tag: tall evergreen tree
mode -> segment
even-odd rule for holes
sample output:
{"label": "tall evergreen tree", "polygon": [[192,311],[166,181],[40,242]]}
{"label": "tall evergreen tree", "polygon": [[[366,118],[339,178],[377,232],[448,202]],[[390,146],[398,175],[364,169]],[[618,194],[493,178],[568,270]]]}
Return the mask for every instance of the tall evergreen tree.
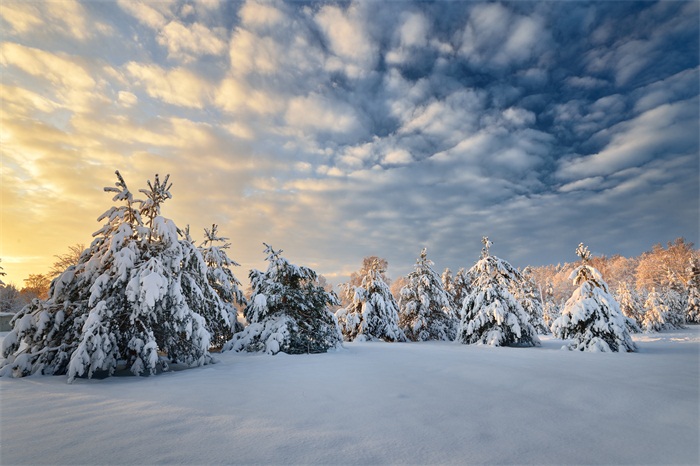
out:
{"label": "tall evergreen tree", "polygon": [[556,337],[573,340],[568,345],[569,350],[615,352],[625,351],[629,352],[636,351],[636,346],[629,335],[624,318],[618,304],[610,293],[598,270],[588,264],[591,252],[581,243],[578,247],[576,252],[582,260],[582,265],[575,268],[569,277],[577,288],[565,305],[559,318],[554,322],[552,330]]}
{"label": "tall evergreen tree", "polygon": [[230,248],[229,238],[218,236],[218,226],[214,223],[211,229],[204,228],[205,239],[198,248],[202,255],[207,266],[206,275],[209,283],[221,300],[226,312],[207,316],[208,329],[212,334],[212,346],[219,348],[233,337],[233,334],[242,331],[244,327],[237,319],[238,306],[245,308],[247,301],[241,289],[241,283],[234,275],[231,268],[241,266],[227,256],[226,250]]}
{"label": "tall evergreen tree", "polygon": [[169,360],[194,366],[211,362],[209,354],[210,335],[204,317],[193,310],[211,306],[223,312],[215,292],[207,283],[205,262],[199,251],[188,241],[179,239],[179,230],[172,221],[160,216],[162,202],[171,198],[168,176],[161,182],[157,175],[154,183],[148,182],[148,188],[139,191],[147,196],[145,200],[135,200],[120,173],[116,172],[118,180],[115,187],[107,187],[105,191],[115,193],[113,201],[122,205],[112,207],[97,219],[106,221],[87,251],[82,254],[77,264],[70,266],[51,283],[50,295],[47,301],[34,300],[15,317],[13,329],[3,342],[2,352],[6,359],[0,374],[21,376],[36,372],[47,374],[68,374],[69,380],[84,375],[90,377],[97,371],[105,371],[109,376],[120,367],[125,367],[135,374],[154,373],[158,367],[167,369]]}
{"label": "tall evergreen tree", "polygon": [[387,267],[379,260],[373,260],[363,268],[360,277],[361,286],[354,286],[351,281],[342,287],[346,298],[350,303],[347,307],[339,309],[336,313],[341,330],[346,341],[384,340],[393,342],[406,340],[405,335],[398,325],[398,306],[388,286],[382,277]]}
{"label": "tall evergreen tree", "polygon": [[425,247],[421,252],[412,272],[407,276],[408,284],[402,288],[399,303],[399,326],[409,340],[416,341],[438,340],[451,341],[455,339],[457,320],[449,294],[443,289],[442,282],[438,275],[432,268],[433,262],[427,258],[427,253]]}
{"label": "tall evergreen tree", "polygon": [[252,270],[249,275],[253,291],[250,301],[245,309],[244,314],[249,324],[243,331],[234,335],[231,341],[224,346],[224,350],[263,352],[270,354],[281,352],[290,354],[313,353],[323,353],[342,344],[342,336],[336,319],[329,310],[329,306],[338,304],[338,300],[334,293],[326,291],[319,282],[316,272],[309,268],[292,264],[281,256],[282,250],[276,251],[265,243],[268,266],[267,271]]}
{"label": "tall evergreen tree", "polygon": [[474,278],[472,292],[464,301],[458,330],[457,341],[466,344],[480,343],[495,346],[535,346],[540,344],[535,328],[530,324],[530,318],[511,291],[520,283],[519,273],[507,262],[490,254],[491,241],[485,236],[482,240],[483,246],[481,259],[472,268],[468,274]]}

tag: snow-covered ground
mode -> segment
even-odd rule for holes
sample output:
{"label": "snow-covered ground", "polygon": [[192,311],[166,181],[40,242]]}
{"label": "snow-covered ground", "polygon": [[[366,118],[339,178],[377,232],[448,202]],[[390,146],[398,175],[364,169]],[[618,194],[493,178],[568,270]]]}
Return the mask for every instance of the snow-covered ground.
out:
{"label": "snow-covered ground", "polygon": [[699,464],[699,407],[700,325],[681,331],[635,336],[640,352],[632,354],[579,353],[559,350],[563,341],[545,337],[541,348],[499,348],[443,343],[353,343],[336,352],[319,355],[274,356],[228,353],[218,356],[220,364],[148,377],[123,376],[100,380],[79,379],[69,386],[65,377],[35,376],[22,379],[0,379],[1,427],[0,464],[219,464],[223,463],[316,464]]}

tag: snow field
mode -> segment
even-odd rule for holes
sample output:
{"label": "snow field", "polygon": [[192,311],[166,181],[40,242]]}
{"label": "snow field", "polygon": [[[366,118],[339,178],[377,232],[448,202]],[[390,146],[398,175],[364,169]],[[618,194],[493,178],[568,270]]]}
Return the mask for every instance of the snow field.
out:
{"label": "snow field", "polygon": [[477,464],[699,464],[700,325],[679,331],[634,336],[639,353],[585,353],[559,350],[566,342],[544,335],[541,348],[508,348],[438,342],[413,343],[347,342],[344,349],[317,355],[275,355],[225,353],[217,356],[218,364],[147,377],[117,376],[102,380],[77,379],[69,386],[65,376],[37,376],[0,379],[0,464]]}

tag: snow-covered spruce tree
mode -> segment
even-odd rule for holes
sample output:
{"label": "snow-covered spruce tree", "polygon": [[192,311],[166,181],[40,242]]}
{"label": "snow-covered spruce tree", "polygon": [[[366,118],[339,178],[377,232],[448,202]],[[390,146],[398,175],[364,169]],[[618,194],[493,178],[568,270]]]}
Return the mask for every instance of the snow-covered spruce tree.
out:
{"label": "snow-covered spruce tree", "polygon": [[399,326],[409,340],[416,341],[438,340],[451,341],[455,339],[457,322],[450,295],[443,289],[441,278],[432,268],[433,262],[427,258],[427,253],[425,247],[421,252],[412,271],[407,277],[408,284],[401,289],[399,301]]}
{"label": "snow-covered spruce tree", "polygon": [[629,286],[628,282],[620,282],[615,294],[616,299],[625,318],[626,325],[628,330],[633,333],[641,333],[641,324],[644,314],[643,305],[636,290]]}
{"label": "snow-covered spruce tree", "polygon": [[[179,231],[173,222],[159,215],[161,204],[171,197],[167,176],[162,183],[156,174],[155,183],[148,182],[148,189],[139,191],[146,195],[146,200],[135,200],[120,173],[116,172],[118,180],[115,187],[107,187],[105,191],[115,193],[113,201],[123,204],[111,208],[97,219],[106,221],[89,248],[83,252],[77,264],[69,267],[52,282],[48,301],[34,300],[21,311],[14,320],[14,327],[3,342],[2,352],[6,359],[0,374],[22,376],[37,372],[45,374],[68,374],[69,382],[80,375],[90,377],[97,371],[105,371],[109,376],[120,367],[129,368],[133,374],[154,373],[157,368],[167,369],[167,361],[174,361],[190,365],[202,365],[211,361],[209,354],[210,335],[204,318],[192,310],[217,305],[218,296],[207,284],[206,265],[199,251],[188,241],[178,239]],[[213,299],[203,303],[207,296]]]}
{"label": "snow-covered spruce tree", "polygon": [[455,284],[451,269],[447,268],[443,272],[440,278],[441,278],[442,288],[447,294],[450,301],[450,305],[453,310],[455,310],[455,315],[459,314],[457,313],[457,306],[455,302]]}
{"label": "snow-covered spruce tree", "polygon": [[642,329],[648,333],[657,332],[663,330],[670,330],[675,328],[669,321],[670,310],[668,306],[664,301],[661,295],[653,287],[652,290],[648,295],[644,305],[645,311],[642,323]]}
{"label": "snow-covered spruce tree", "polygon": [[535,346],[540,344],[535,328],[530,324],[530,318],[511,291],[520,280],[518,272],[507,262],[490,254],[489,249],[492,244],[485,236],[482,240],[483,246],[481,259],[469,270],[469,275],[474,277],[472,291],[464,301],[458,330],[457,341],[466,344],[486,344],[494,346]]}
{"label": "snow-covered spruce tree", "polygon": [[381,261],[375,259],[367,267],[363,267],[360,286],[354,286],[350,283],[343,284],[343,290],[346,299],[351,301],[350,305],[337,311],[336,314],[344,339],[348,341],[382,340],[391,342],[398,341],[406,341],[406,337],[398,325],[398,306],[388,286],[382,277],[385,269]]}
{"label": "snow-covered spruce tree", "polygon": [[338,300],[334,293],[328,292],[319,284],[316,272],[306,267],[293,265],[281,256],[282,251],[275,251],[265,243],[268,265],[267,272],[252,270],[249,275],[253,291],[250,301],[245,309],[244,314],[249,324],[243,331],[236,334],[224,347],[224,351],[228,350],[258,352],[273,354],[280,352],[291,354],[314,353],[323,353],[342,344],[342,336],[335,317],[329,310],[329,306],[338,304]]}
{"label": "snow-covered spruce tree", "polygon": [[569,350],[612,352],[629,352],[636,351],[636,346],[631,338],[626,326],[626,322],[618,304],[610,293],[598,270],[587,264],[591,253],[581,242],[576,251],[583,263],[574,269],[569,278],[577,288],[562,309],[561,315],[553,324],[552,331],[557,338],[569,339],[573,340],[567,346]]}
{"label": "snow-covered spruce tree", "polygon": [[547,327],[551,330],[552,325],[555,320],[559,317],[560,313],[560,308],[557,304],[555,300],[553,286],[551,282],[548,282],[545,288],[544,294],[543,313],[543,318]]}
{"label": "snow-covered spruce tree", "polygon": [[688,294],[686,313],[686,318],[687,322],[700,323],[700,261],[697,259],[691,259],[691,263],[689,269],[689,278],[687,282],[687,296]]}
{"label": "snow-covered spruce tree", "polygon": [[458,316],[461,311],[464,300],[472,292],[472,284],[473,278],[470,274],[470,272],[463,268],[460,268],[454,278],[454,292],[453,297],[456,307]]}
{"label": "snow-covered spruce tree", "polygon": [[514,289],[510,291],[514,295],[530,318],[530,322],[534,327],[538,334],[546,335],[552,333],[544,318],[544,309],[538,286],[533,280],[530,267],[526,267],[520,275],[520,281],[513,281]]}
{"label": "snow-covered spruce tree", "polygon": [[674,329],[680,329],[685,328],[686,319],[685,318],[687,303],[687,297],[685,294],[685,290],[680,291],[674,287],[669,287],[664,290],[661,296],[661,298],[668,307],[669,311],[668,316],[668,324]]}
{"label": "snow-covered spruce tree", "polygon": [[206,275],[209,283],[221,300],[225,309],[224,313],[216,312],[209,316],[207,310],[203,311],[208,325],[208,329],[212,335],[212,347],[220,348],[238,332],[242,331],[245,327],[237,320],[238,306],[245,308],[248,304],[241,288],[241,283],[234,275],[231,269],[240,265],[228,257],[226,250],[230,248],[229,238],[218,236],[218,226],[214,223],[211,229],[204,228],[205,238],[198,248],[203,257],[207,267]]}

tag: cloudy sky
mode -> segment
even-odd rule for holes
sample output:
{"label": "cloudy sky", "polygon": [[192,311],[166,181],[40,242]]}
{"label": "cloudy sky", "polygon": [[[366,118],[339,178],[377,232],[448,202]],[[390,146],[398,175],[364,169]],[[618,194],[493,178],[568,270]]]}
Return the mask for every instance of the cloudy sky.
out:
{"label": "cloudy sky", "polygon": [[699,217],[699,2],[413,2],[272,3],[217,1],[98,1],[0,2],[0,148],[2,155],[0,257],[9,281],[19,285],[29,273],[46,273],[54,259],[76,243],[89,244],[100,214],[113,204],[102,188],[114,184],[117,168],[135,192],[157,173],[171,175],[173,199],[164,205],[163,214],[201,238],[201,229],[216,222],[233,243],[229,255],[243,265],[235,274],[244,280],[250,267],[263,268],[262,241],[284,250],[289,260],[313,267],[336,283],[358,268],[364,255],[387,257],[392,277],[407,273],[424,245],[439,269],[473,265],[479,254],[482,234],[494,240],[492,252],[518,266],[574,261],[576,244],[583,240],[595,254],[635,255],[681,235],[697,243]]}

